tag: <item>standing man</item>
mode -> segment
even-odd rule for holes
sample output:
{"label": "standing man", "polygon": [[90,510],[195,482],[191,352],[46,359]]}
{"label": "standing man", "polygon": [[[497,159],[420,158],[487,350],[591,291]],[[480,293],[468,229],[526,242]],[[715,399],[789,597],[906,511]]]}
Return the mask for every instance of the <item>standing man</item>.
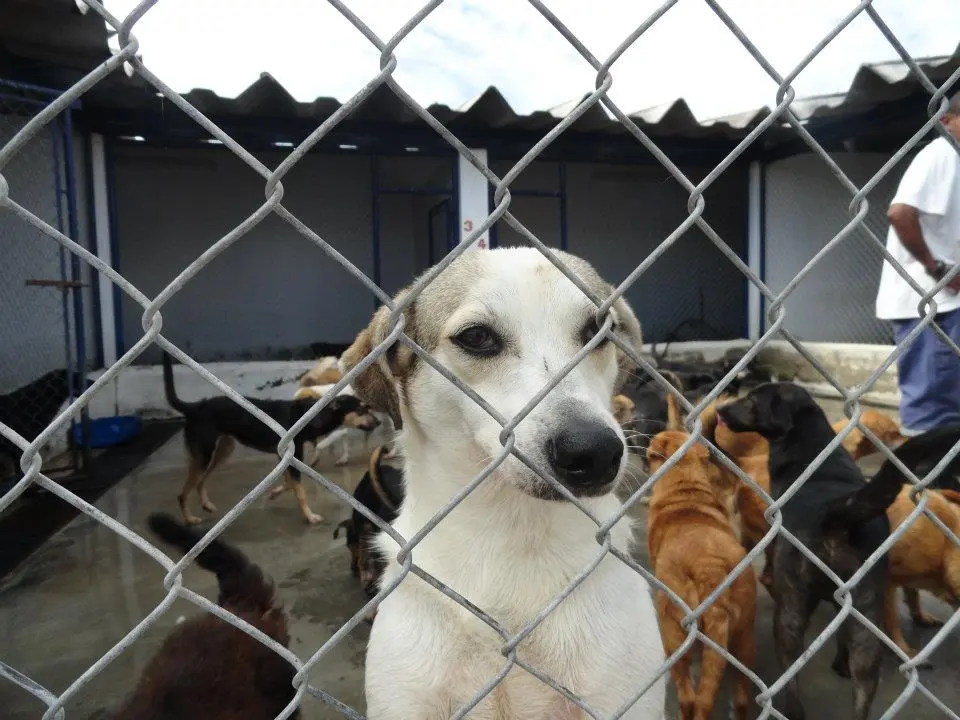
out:
{"label": "standing man", "polygon": [[[946,138],[939,136],[918,153],[904,173],[888,211],[890,226],[885,248],[922,289],[930,290],[960,258],[960,154]],[[902,434],[912,436],[950,423],[960,423],[960,358],[927,326],[897,360]],[[921,298],[886,260],[883,266],[876,303],[876,317],[891,321],[897,344],[920,322],[918,308]],[[960,274],[934,298],[937,306],[936,322],[955,343],[960,344]],[[958,91],[950,100],[948,112],[941,118],[941,123],[952,137],[960,141],[960,95]]]}

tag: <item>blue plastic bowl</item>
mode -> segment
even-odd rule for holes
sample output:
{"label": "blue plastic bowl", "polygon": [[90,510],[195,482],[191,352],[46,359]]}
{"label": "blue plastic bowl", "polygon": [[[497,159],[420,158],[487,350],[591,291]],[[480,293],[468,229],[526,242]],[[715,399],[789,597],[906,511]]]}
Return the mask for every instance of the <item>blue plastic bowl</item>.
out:
{"label": "blue plastic bowl", "polygon": [[[140,418],[133,416],[116,416],[89,420],[90,436],[90,447],[95,449],[111,447],[121,444],[137,436],[141,432],[142,426]],[[77,421],[72,429],[75,442],[80,445],[84,443],[83,432],[83,424]]]}

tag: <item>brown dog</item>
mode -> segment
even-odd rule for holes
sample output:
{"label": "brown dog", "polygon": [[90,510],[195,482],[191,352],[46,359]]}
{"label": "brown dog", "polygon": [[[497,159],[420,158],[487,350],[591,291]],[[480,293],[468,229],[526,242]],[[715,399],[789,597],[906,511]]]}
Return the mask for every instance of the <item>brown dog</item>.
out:
{"label": "brown dog", "polygon": [[[940,623],[923,611],[920,605],[919,590],[928,590],[953,607],[960,605],[960,548],[925,515],[919,515],[890,550],[890,579],[885,600],[885,632],[905,653],[912,656],[914,652],[904,638],[896,601],[896,588],[902,587],[914,623],[920,626],[933,626]],[[958,496],[954,491],[927,490],[928,510],[956,535],[960,537],[960,508],[956,503]],[[912,487],[906,484],[887,512],[892,533],[904,522],[916,507],[910,496]]]}
{"label": "brown dog", "polygon": [[[278,654],[238,628],[205,612],[191,618],[172,631],[145,669],[135,690],[114,715],[114,720],[240,720],[274,720],[293,698],[295,668]],[[219,587],[218,604],[285,647],[289,642],[286,613],[276,602],[273,583],[240,551],[218,538],[208,545],[196,558],[197,565],[216,574]],[[186,554],[206,533],[177,522],[171,516],[158,513],[148,517],[148,525],[161,538]],[[298,708],[290,717],[296,719],[301,715]]]}
{"label": "brown dog", "polygon": [[[716,476],[706,448],[695,443],[669,471],[654,484],[649,510],[648,537],[650,557],[656,577],[681,597],[690,608],[696,608],[726,577],[746,554],[735,535],[721,495],[723,488],[717,488],[712,478]],[[730,651],[747,668],[753,668],[756,654],[754,629],[756,612],[756,582],[753,570],[748,566],[702,615],[701,630],[711,640]],[[691,673],[692,653],[686,653],[670,668],[678,693],[682,720],[708,720],[726,667],[726,659],[710,647],[702,647],[701,652],[699,687],[695,689]],[[669,655],[677,651],[688,635],[681,625],[684,614],[661,590],[655,597],[665,650]],[[648,455],[651,471],[656,472],[681,446],[689,437],[685,432],[665,431],[651,439]],[[749,679],[738,671],[733,693],[734,718],[747,720],[751,693]]]}
{"label": "brown dog", "polygon": [[[899,425],[888,415],[873,409],[864,409],[861,415],[860,424],[867,428],[887,446],[892,449],[896,447],[906,439],[901,433]],[[844,439],[843,445],[856,461],[880,451],[872,441],[856,426]],[[832,424],[834,431],[838,433],[847,426],[849,421],[845,418]]]}

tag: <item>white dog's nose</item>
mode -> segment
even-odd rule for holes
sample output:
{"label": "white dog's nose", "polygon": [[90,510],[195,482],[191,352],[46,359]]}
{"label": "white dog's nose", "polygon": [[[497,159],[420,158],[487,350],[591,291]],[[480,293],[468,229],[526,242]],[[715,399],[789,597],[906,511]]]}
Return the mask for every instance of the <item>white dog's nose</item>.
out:
{"label": "white dog's nose", "polygon": [[624,450],[623,442],[613,429],[604,424],[587,421],[569,423],[548,441],[547,457],[559,480],[577,495],[589,495],[604,492],[617,477]]}

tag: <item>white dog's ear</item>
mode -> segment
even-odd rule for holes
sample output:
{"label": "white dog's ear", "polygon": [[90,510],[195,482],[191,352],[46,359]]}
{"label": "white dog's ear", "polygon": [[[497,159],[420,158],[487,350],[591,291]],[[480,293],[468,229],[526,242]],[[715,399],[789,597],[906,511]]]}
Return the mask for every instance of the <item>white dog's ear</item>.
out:
{"label": "white dog's ear", "polygon": [[[402,429],[398,383],[405,378],[412,366],[414,354],[407,346],[398,341],[385,352],[351,383],[359,398],[372,407],[388,414],[397,430]],[[391,312],[390,307],[382,306],[376,312],[367,328],[360,332],[354,342],[343,354],[339,363],[342,371],[346,373],[357,365],[365,358],[386,338],[391,329],[388,325]],[[404,330],[405,334],[415,339],[413,329],[408,325],[412,313],[406,313],[407,322]]]}
{"label": "white dog's ear", "polygon": [[[618,323],[617,334],[627,345],[634,349],[637,355],[641,354],[643,342],[640,323],[627,302],[621,297],[612,306],[616,315]],[[626,385],[627,381],[637,373],[638,364],[619,347],[617,348],[618,372],[614,393],[618,393]]]}

